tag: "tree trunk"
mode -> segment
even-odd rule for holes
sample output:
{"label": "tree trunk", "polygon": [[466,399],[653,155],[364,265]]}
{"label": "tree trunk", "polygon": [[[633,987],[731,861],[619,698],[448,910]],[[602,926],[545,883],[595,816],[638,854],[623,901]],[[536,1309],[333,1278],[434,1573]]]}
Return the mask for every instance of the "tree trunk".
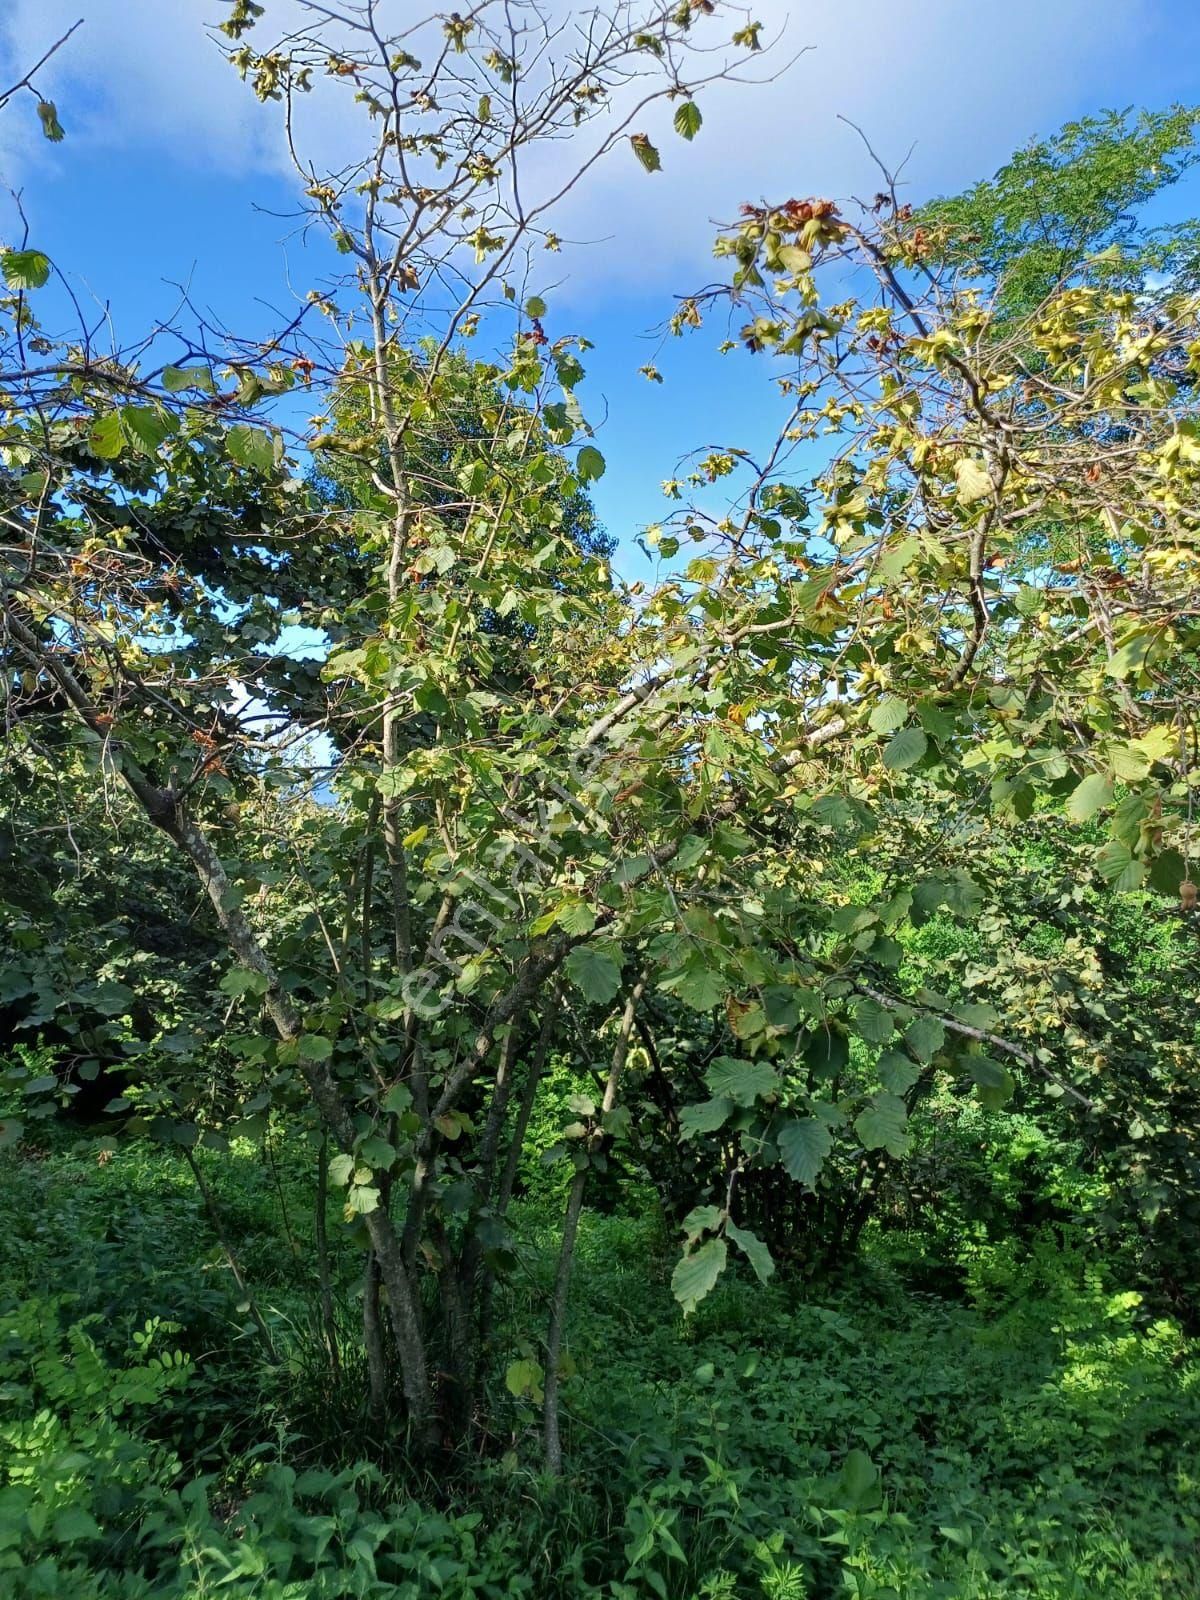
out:
{"label": "tree trunk", "polygon": [[506,1155],[505,1164],[498,1191],[496,1209],[499,1216],[505,1216],[511,1200],[524,1143],[544,1068],[554,1021],[554,993],[552,993],[540,1028],[534,1056],[519,1104],[516,1122]]}
{"label": "tree trunk", "polygon": [[560,1478],[562,1471],[562,1454],[559,1412],[559,1367],[569,1293],[570,1278],[579,1219],[587,1180],[587,1167],[574,1175],[568,1196],[547,1333],[543,1412],[544,1447],[547,1468],[551,1476]]}
{"label": "tree trunk", "polygon": [[[512,1196],[525,1139],[543,1072],[554,1022],[556,1020],[552,993],[541,1023],[534,1055],[520,1099],[515,1123],[497,1193],[495,1212],[501,1220],[506,1216]],[[477,1362],[481,1361],[491,1338],[495,1275],[489,1268],[480,1275],[476,1313],[475,1345]]]}
{"label": "tree trunk", "polygon": [[314,1220],[315,1241],[319,1284],[321,1329],[332,1371],[336,1376],[340,1370],[340,1359],[334,1311],[329,1247],[327,1231],[328,1171],[328,1138],[322,1136],[318,1160],[318,1178]]}
{"label": "tree trunk", "polygon": [[234,1247],[226,1232],[216,1200],[191,1150],[184,1148],[184,1154],[198,1187],[215,1235],[258,1331],[264,1351],[272,1364],[277,1364],[279,1359],[270,1330],[250,1289]]}
{"label": "tree trunk", "polygon": [[380,1313],[380,1273],[377,1259],[373,1250],[368,1250],[363,1279],[363,1334],[368,1373],[368,1402],[371,1421],[378,1434],[382,1434],[386,1422],[388,1385]]}
{"label": "tree trunk", "polygon": [[[559,1410],[559,1370],[569,1294],[570,1280],[579,1220],[589,1168],[585,1165],[573,1178],[567,1204],[547,1333],[543,1412],[544,1445],[547,1469],[552,1477],[562,1476],[562,1459]],[[630,992],[622,1015],[601,1109],[601,1122],[615,1107],[638,1005],[644,989],[641,979]],[[601,1147],[610,1141],[603,1131],[600,1135]]]}

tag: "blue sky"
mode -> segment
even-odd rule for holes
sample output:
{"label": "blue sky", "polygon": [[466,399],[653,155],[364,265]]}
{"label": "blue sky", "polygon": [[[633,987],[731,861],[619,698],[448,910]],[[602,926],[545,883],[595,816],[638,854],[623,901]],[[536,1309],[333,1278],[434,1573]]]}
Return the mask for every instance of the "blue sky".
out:
{"label": "blue sky", "polygon": [[[565,238],[590,240],[550,259],[563,282],[548,288],[550,334],[579,331],[595,342],[582,397],[609,465],[594,494],[603,519],[623,543],[625,570],[639,571],[633,536],[667,510],[658,487],[687,449],[720,443],[760,446],[776,414],[766,368],[744,357],[716,356],[717,329],[669,345],[657,358],[667,382],[651,385],[636,372],[657,348],[651,331],[669,315],[673,298],[714,276],[709,252],[714,220],[731,217],[741,201],[798,194],[870,194],[876,173],[839,113],[860,123],[890,162],[914,147],[906,171],[914,201],[992,172],[1016,145],[1081,113],[1111,106],[1200,103],[1200,5],[1190,0],[812,0],[787,15],[781,0],[754,7],[771,31],[787,24],[777,60],[810,45],[780,81],[764,86],[726,85],[702,99],[706,125],[690,147],[651,126],[664,155],[664,172],[647,177],[623,151],[574,199],[561,227]],[[196,304],[247,333],[273,327],[328,265],[324,253],[287,236],[294,191],[281,159],[276,110],[259,108],[204,33],[223,12],[212,0],[0,0],[0,78],[5,82],[78,16],[85,22],[47,76],[69,136],[59,147],[42,142],[26,108],[10,108],[0,120],[0,175],[22,188],[33,242],[68,272],[80,293],[107,307],[123,340],[170,312],[185,281]],[[345,148],[345,124],[321,125],[319,114],[310,132],[316,147]],[[14,238],[14,218],[0,203],[0,239]]]}

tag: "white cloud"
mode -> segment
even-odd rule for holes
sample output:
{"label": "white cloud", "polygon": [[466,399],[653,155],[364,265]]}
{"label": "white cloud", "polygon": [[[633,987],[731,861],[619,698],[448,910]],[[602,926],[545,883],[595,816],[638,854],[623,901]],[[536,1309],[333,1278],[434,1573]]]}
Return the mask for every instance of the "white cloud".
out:
{"label": "white cloud", "polygon": [[[876,176],[856,135],[836,119],[839,113],[863,125],[880,154],[895,162],[918,140],[908,171],[917,196],[959,185],[994,166],[1031,132],[1048,129],[1084,105],[1129,98],[1130,71],[1166,47],[1167,0],[823,0],[816,0],[786,17],[786,0],[765,0],[755,8],[769,33],[787,23],[777,57],[813,46],[777,83],[719,85],[703,96],[704,127],[691,146],[671,133],[667,109],[647,126],[662,149],[664,172],[645,176],[626,148],[617,151],[566,204],[558,224],[564,237],[602,241],[568,259],[573,290],[673,287],[681,268],[700,268],[708,253],[712,219],[728,219],[743,199],[815,193],[871,192]],[[0,30],[0,64],[26,63],[82,13],[85,24],[48,72],[72,138],[103,145],[124,159],[278,174],[285,164],[277,107],[259,107],[204,33],[224,13],[212,0],[8,0]],[[9,169],[45,160],[66,161],[70,147],[41,146],[26,118],[9,111],[0,121],[0,164]],[[323,96],[308,113],[309,140],[333,160],[346,154],[349,128],[343,107]],[[1157,56],[1162,100],[1172,97],[1171,61],[1185,61],[1175,14],[1176,53]]]}
{"label": "white cloud", "polygon": [[[1137,0],[982,0],[827,0],[787,13],[786,0],[763,0],[754,9],[769,24],[787,24],[778,54],[811,46],[780,81],[759,87],[717,86],[703,96],[704,126],[692,145],[680,142],[662,117],[653,133],[663,155],[663,172],[643,179],[632,158],[618,155],[574,205],[563,227],[575,236],[609,236],[610,243],[584,271],[632,284],[700,259],[707,251],[714,221],[731,221],[740,202],[789,197],[871,195],[879,185],[877,172],[859,137],[839,116],[860,125],[885,163],[895,168],[912,149],[904,175],[915,199],[956,188],[995,169],[1015,147],[1035,133],[1049,131],[1084,105],[1094,110],[1098,84],[1122,105],[1130,96],[1127,68],[1153,36],[1154,5]],[[1171,92],[1163,72],[1163,98]]]}
{"label": "white cloud", "polygon": [[[6,85],[21,74],[78,19],[84,23],[38,77],[39,84],[56,97],[69,137],[144,160],[236,168],[274,164],[280,145],[278,133],[205,34],[205,27],[221,16],[210,0],[5,0],[0,27],[0,77]],[[31,132],[33,125],[17,105],[0,117],[0,156],[9,174],[42,159],[68,160],[70,146],[42,147]]]}

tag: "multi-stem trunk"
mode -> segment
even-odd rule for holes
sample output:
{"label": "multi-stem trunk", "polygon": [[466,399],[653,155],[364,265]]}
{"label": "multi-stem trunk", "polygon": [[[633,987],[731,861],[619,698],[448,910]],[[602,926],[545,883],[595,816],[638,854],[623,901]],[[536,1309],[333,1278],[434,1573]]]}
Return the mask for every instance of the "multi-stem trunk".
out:
{"label": "multi-stem trunk", "polygon": [[[302,1014],[283,986],[258,937],[237,902],[222,862],[180,801],[173,800],[150,814],[189,857],[210,899],[231,950],[244,967],[259,974],[265,982],[264,1005],[280,1037],[286,1043],[297,1043],[304,1031]],[[388,1209],[379,1205],[364,1220],[386,1292],[410,1426],[418,1449],[431,1450],[436,1446],[434,1403],[419,1306]],[[324,1124],[344,1153],[354,1151],[357,1133],[353,1117],[326,1062],[301,1059],[298,1066]]]}

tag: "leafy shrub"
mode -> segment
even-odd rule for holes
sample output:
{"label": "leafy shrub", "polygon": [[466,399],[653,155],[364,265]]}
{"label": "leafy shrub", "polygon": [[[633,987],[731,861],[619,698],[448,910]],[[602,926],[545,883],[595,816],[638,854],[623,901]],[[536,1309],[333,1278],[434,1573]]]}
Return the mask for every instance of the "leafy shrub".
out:
{"label": "leafy shrub", "polygon": [[93,1336],[96,1316],[68,1323],[70,1300],[32,1299],[0,1317],[0,1387],[5,1419],[0,1425],[0,1562],[6,1593],[19,1600],[80,1593],[82,1562],[118,1566],[142,1516],[180,1471],[179,1459],[145,1437],[137,1422],[188,1380],[190,1363],[182,1351],[158,1349],[164,1336],[178,1330],[155,1319],[134,1335],[128,1357],[117,1365],[105,1361]]}

